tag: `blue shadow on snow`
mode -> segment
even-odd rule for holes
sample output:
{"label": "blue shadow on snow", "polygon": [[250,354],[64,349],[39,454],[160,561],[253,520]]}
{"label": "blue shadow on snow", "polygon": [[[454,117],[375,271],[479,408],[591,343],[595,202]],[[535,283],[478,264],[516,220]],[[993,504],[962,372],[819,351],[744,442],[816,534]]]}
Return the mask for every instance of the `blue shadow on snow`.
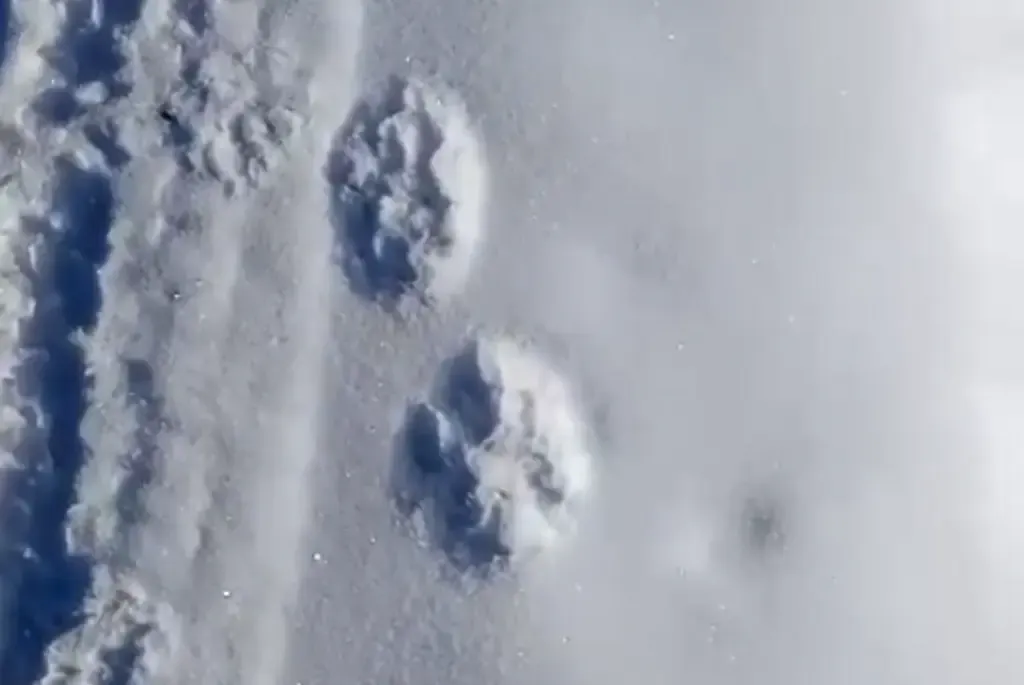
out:
{"label": "blue shadow on snow", "polygon": [[483,576],[504,568],[511,551],[501,540],[500,529],[501,521],[495,510],[485,521],[485,508],[476,495],[479,480],[467,461],[467,451],[480,446],[493,435],[499,423],[494,390],[484,377],[479,365],[478,346],[474,343],[449,360],[442,369],[433,404],[417,403],[409,407],[395,443],[391,483],[392,497],[400,516],[407,520],[418,517],[423,526],[427,544],[441,552],[455,570]]}
{"label": "blue shadow on snow", "polygon": [[30,364],[19,369],[19,382],[25,387],[36,386],[40,409],[48,418],[50,428],[44,445],[24,445],[34,453],[20,455],[26,463],[49,465],[23,482],[18,497],[31,511],[25,543],[31,553],[22,566],[11,628],[11,638],[0,662],[0,681],[7,685],[30,685],[43,675],[46,647],[78,624],[91,580],[90,560],[73,554],[68,548],[65,533],[66,518],[75,500],[75,484],[88,455],[78,430],[88,402],[89,381],[84,352],[74,336],[89,332],[95,325],[102,304],[97,271],[109,256],[108,235],[113,217],[114,199],[109,178],[104,174],[83,169],[67,158],[56,162],[57,183],[52,206],[54,222],[26,219],[25,229],[39,231],[50,248],[42,267],[32,275],[38,309],[27,332],[26,349],[38,353]]}

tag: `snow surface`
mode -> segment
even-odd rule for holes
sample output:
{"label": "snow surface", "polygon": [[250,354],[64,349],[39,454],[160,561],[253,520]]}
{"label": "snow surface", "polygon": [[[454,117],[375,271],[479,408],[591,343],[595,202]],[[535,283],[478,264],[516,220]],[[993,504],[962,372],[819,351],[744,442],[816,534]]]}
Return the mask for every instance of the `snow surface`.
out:
{"label": "snow surface", "polygon": [[696,2],[656,0],[385,0],[0,0],[0,685],[558,684],[999,685],[1024,681],[1024,488],[1022,250],[1024,148],[1021,7],[1009,0]]}
{"label": "snow surface", "polygon": [[564,379],[515,339],[473,340],[445,365],[432,399],[411,407],[396,445],[394,495],[400,510],[432,546],[445,551],[458,571],[516,568],[573,533],[578,515],[591,488],[594,458],[585,426]]}

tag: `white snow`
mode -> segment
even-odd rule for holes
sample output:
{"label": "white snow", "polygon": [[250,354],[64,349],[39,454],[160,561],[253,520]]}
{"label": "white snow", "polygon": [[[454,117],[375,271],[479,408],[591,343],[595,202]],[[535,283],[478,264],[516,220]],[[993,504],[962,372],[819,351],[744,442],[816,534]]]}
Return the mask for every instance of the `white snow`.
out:
{"label": "white snow", "polygon": [[481,238],[487,172],[480,143],[465,114],[463,105],[452,91],[413,80],[391,78],[356,107],[329,162],[331,182],[335,186],[340,259],[354,287],[368,298],[395,301],[413,292],[434,301],[455,295],[467,278]]}
{"label": "white snow", "polygon": [[429,546],[439,547],[460,570],[491,570],[495,565],[515,569],[572,535],[592,486],[594,465],[589,433],[565,379],[519,340],[483,337],[472,341],[446,364],[431,401],[412,406],[398,438],[395,495],[404,514],[414,520]]}
{"label": "white snow", "polygon": [[1024,517],[1022,268],[1024,82],[1018,43],[1024,12],[1010,0],[725,3],[606,0],[387,0],[0,0],[0,685],[556,684],[1001,685],[1024,680]]}

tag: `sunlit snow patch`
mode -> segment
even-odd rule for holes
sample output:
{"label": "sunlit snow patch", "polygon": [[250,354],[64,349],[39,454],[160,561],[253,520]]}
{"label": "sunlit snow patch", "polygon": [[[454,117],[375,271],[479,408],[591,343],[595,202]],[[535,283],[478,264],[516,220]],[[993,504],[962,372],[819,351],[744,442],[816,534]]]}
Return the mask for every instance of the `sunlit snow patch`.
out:
{"label": "sunlit snow patch", "polygon": [[578,413],[569,386],[559,373],[515,341],[502,339],[474,341],[445,365],[432,402],[416,404],[409,410],[398,441],[395,493],[401,512],[417,524],[426,541],[440,548],[457,568],[485,570],[498,565],[515,565],[552,546],[574,530],[579,509],[591,483],[592,456],[588,448],[587,429]]}
{"label": "sunlit snow patch", "polygon": [[481,143],[469,120],[463,104],[454,92],[414,80],[392,78],[380,89],[358,103],[340,132],[327,169],[342,264],[351,287],[364,297],[392,306],[409,294],[428,302],[454,294],[465,283],[480,237],[486,190],[486,167]]}

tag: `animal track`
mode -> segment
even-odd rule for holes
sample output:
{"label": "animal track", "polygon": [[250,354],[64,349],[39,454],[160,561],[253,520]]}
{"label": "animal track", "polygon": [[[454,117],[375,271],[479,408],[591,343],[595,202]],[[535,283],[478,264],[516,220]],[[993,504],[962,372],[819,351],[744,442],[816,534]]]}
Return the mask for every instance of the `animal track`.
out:
{"label": "animal track", "polygon": [[470,125],[463,105],[453,93],[436,89],[417,81],[392,78],[376,93],[358,103],[340,131],[326,171],[344,272],[354,292],[390,307],[410,295],[426,303],[458,290],[467,276],[480,236],[486,188],[486,170],[480,141]]}
{"label": "animal track", "polygon": [[397,440],[393,489],[399,511],[417,526],[427,542],[440,549],[457,569],[484,571],[520,562],[557,543],[560,537],[572,532],[579,507],[590,488],[592,463],[587,433],[565,380],[536,356],[511,339],[474,340],[445,365],[431,400],[411,405]]}

